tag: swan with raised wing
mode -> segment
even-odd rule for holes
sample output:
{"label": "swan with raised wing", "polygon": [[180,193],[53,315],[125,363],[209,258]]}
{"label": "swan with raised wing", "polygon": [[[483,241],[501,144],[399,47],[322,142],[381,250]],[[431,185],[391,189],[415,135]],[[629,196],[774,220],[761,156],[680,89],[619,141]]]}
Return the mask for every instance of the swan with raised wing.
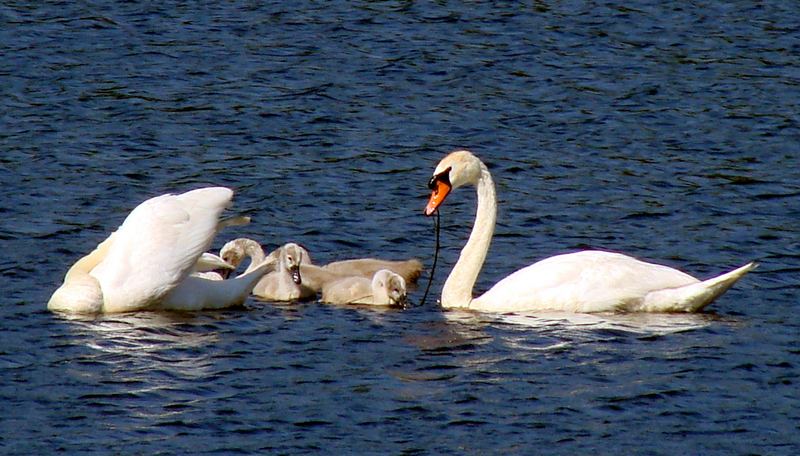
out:
{"label": "swan with raised wing", "polygon": [[208,280],[190,276],[196,269],[205,267],[202,255],[210,246],[218,229],[225,226],[219,222],[220,213],[230,204],[233,194],[232,190],[222,187],[209,187],[178,194],[168,194],[155,197],[140,204],[127,216],[122,225],[90,253],[77,261],[67,272],[63,283],[53,294],[48,303],[48,310],[73,313],[111,313],[158,309],[181,310],[193,310],[228,307],[241,304],[260,277],[273,268],[273,264],[265,262],[247,274],[230,281]]}
{"label": "swan with raised wing", "polygon": [[430,216],[437,210],[452,190],[467,185],[474,185],[477,190],[477,210],[475,222],[468,240],[442,289],[441,305],[446,308],[464,308],[492,312],[536,311],[599,312],[698,312],[722,294],[756,265],[752,262],[720,276],[703,281],[670,267],[649,263],[618,253],[590,250],[550,257],[515,272],[503,279],[479,297],[473,297],[473,288],[486,257],[494,231],[496,218],[496,196],[492,176],[484,163],[469,151],[461,150],[450,153],[438,164],[429,183],[432,192],[424,213]]}

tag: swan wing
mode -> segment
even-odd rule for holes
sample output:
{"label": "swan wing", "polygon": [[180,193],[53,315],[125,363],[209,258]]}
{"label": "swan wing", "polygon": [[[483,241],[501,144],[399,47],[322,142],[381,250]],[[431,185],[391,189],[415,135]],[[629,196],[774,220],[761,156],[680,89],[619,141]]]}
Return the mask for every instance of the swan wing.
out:
{"label": "swan wing", "polygon": [[220,213],[231,203],[232,191],[226,188],[216,187],[195,190],[178,195],[168,194],[149,199],[135,208],[121,225],[105,258],[91,273],[100,283],[103,290],[105,311],[112,312],[135,310],[149,306],[178,285],[192,270],[203,252],[209,248],[216,232]]}
{"label": "swan wing", "polygon": [[542,311],[601,312],[623,310],[639,304],[650,291],[680,287],[699,282],[694,277],[669,267],[645,262],[622,254],[600,251],[584,251],[551,257],[519,270],[500,281],[482,296],[474,300],[470,308],[497,311]]}

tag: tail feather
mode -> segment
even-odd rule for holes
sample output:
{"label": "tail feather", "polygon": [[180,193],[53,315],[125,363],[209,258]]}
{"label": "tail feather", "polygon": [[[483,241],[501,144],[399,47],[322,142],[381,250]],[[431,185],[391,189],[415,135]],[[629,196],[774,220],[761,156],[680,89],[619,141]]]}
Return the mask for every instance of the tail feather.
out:
{"label": "tail feather", "polygon": [[757,267],[757,263],[751,262],[732,271],[707,280],[676,288],[654,291],[647,294],[637,310],[647,312],[684,312],[688,313],[700,311],[724,293],[748,272]]}

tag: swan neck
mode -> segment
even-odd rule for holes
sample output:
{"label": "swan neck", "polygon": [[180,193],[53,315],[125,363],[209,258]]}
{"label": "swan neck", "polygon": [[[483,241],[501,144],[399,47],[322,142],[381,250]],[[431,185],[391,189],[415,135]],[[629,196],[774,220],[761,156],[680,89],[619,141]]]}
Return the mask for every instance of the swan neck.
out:
{"label": "swan neck", "polygon": [[265,254],[262,247],[256,242],[251,240],[247,240],[249,241],[244,243],[244,251],[246,255],[250,258],[250,262],[244,274],[249,273],[253,271],[264,262],[265,258]]}
{"label": "swan neck", "polygon": [[481,172],[480,177],[476,183],[477,197],[477,208],[475,222],[468,240],[461,252],[458,260],[446,281],[442,293],[441,305],[446,308],[457,307],[465,308],[469,306],[473,298],[472,293],[476,281],[486,257],[492,238],[496,220],[496,198],[495,189],[491,175],[484,164],[480,162]]}

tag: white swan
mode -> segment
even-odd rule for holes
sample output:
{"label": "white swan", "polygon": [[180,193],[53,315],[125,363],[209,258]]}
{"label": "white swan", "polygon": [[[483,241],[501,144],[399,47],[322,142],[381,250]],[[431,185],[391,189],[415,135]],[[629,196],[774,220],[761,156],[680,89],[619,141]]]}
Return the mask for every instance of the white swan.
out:
{"label": "white swan", "polygon": [[432,215],[442,203],[451,190],[468,184],[477,186],[477,214],[471,234],[442,290],[441,305],[446,308],[464,308],[494,312],[533,311],[602,312],[625,311],[652,312],[697,312],[713,301],[756,265],[752,262],[728,273],[702,282],[682,272],[665,266],[648,263],[620,254],[601,251],[585,251],[551,257],[519,270],[503,279],[480,297],[473,298],[472,291],[488,251],[496,221],[496,200],[494,184],[487,168],[478,158],[468,151],[460,150],[450,154],[439,163],[429,184],[433,192],[425,209],[425,215]]}
{"label": "white swan", "polygon": [[353,277],[347,277],[325,283],[322,288],[322,302],[337,304],[399,305],[406,302],[406,283],[402,276],[386,269],[376,271],[372,279],[357,276]]}
{"label": "white swan", "polygon": [[53,294],[48,303],[48,310],[75,313],[111,313],[155,309],[190,310],[225,307],[241,304],[241,290],[255,285],[255,280],[275,266],[265,263],[254,269],[248,277],[242,277],[232,282],[206,280],[189,276],[197,266],[203,252],[208,249],[219,226],[220,213],[231,203],[233,192],[223,186],[199,189],[177,195],[169,194],[152,198],[137,206],[127,217],[120,227],[90,253],[76,262],[68,271],[62,284]]}
{"label": "white swan", "polygon": [[238,238],[225,244],[220,251],[220,258],[237,267],[246,256],[250,258],[250,264],[247,270],[263,261],[273,262],[277,265],[275,270],[263,276],[256,286],[252,289],[252,294],[262,300],[269,301],[294,301],[308,299],[316,296],[318,290],[308,287],[304,283],[300,265],[304,257],[306,250],[294,243],[287,243],[275,250],[265,257],[263,249],[258,242],[247,238]]}

